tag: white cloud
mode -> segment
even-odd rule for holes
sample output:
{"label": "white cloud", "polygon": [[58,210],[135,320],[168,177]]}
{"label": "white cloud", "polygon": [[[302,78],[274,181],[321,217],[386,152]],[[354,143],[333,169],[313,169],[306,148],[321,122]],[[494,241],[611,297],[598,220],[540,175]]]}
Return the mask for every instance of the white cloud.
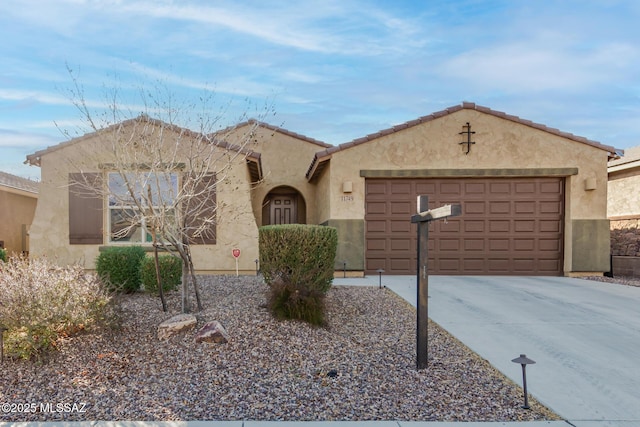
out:
{"label": "white cloud", "polygon": [[0,128],[0,147],[15,147],[26,148],[30,147],[37,148],[42,148],[60,142],[48,135],[30,132],[21,132]]}
{"label": "white cloud", "polygon": [[554,90],[570,91],[583,90],[601,84],[607,84],[623,76],[631,71],[629,66],[638,60],[638,49],[628,44],[614,43],[588,48],[579,48],[554,44],[543,45],[527,42],[496,45],[485,48],[478,48],[462,53],[443,63],[439,68],[439,73],[442,77],[460,79],[488,90],[502,90],[521,93]]}

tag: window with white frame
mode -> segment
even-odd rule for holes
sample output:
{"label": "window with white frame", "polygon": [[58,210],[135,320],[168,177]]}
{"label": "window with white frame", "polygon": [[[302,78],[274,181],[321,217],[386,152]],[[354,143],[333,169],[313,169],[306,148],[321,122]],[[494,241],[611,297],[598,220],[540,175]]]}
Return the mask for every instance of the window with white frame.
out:
{"label": "window with white frame", "polygon": [[147,226],[145,217],[151,203],[156,212],[162,211],[167,218],[175,214],[175,202],[178,192],[178,173],[131,172],[127,173],[109,172],[108,177],[109,194],[108,199],[108,218],[109,242],[116,243],[124,243],[141,244],[151,242],[152,236]]}

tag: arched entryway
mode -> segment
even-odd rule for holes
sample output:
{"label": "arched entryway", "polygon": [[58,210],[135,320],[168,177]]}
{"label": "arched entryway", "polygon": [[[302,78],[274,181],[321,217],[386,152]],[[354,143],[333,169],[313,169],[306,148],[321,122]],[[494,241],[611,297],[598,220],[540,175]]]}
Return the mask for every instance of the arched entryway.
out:
{"label": "arched entryway", "polygon": [[279,186],[270,191],[265,197],[262,206],[262,225],[285,224],[306,224],[306,204],[301,194],[294,188],[287,186]]}

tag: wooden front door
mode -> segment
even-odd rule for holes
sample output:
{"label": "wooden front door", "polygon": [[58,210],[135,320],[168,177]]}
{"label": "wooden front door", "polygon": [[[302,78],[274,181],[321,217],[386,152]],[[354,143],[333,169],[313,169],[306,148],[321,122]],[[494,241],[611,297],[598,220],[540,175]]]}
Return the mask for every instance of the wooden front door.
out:
{"label": "wooden front door", "polygon": [[289,224],[293,224],[297,223],[297,214],[296,197],[293,195],[274,195],[271,200],[270,207],[270,222],[272,225]]}

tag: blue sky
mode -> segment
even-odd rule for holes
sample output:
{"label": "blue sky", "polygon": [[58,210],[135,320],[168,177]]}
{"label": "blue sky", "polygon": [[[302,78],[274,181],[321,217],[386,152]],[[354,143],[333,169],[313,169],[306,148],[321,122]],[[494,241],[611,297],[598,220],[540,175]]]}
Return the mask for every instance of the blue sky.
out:
{"label": "blue sky", "polygon": [[85,98],[92,107],[99,108],[107,93],[118,87],[124,104],[136,111],[136,94],[159,83],[179,101],[196,99],[208,91],[215,91],[214,106],[226,112],[219,125],[230,125],[244,113],[256,117],[267,102],[276,113],[263,119],[292,131],[335,145],[468,101],[623,149],[640,144],[640,2],[633,0],[517,0],[400,0],[378,1],[344,0],[292,1],[118,0],[1,0],[0,13],[0,170],[38,179],[40,169],[23,165],[25,155],[66,140],[61,129],[74,135],[83,130],[80,114],[72,105],[69,93],[73,83],[66,66],[72,69],[85,91]]}

